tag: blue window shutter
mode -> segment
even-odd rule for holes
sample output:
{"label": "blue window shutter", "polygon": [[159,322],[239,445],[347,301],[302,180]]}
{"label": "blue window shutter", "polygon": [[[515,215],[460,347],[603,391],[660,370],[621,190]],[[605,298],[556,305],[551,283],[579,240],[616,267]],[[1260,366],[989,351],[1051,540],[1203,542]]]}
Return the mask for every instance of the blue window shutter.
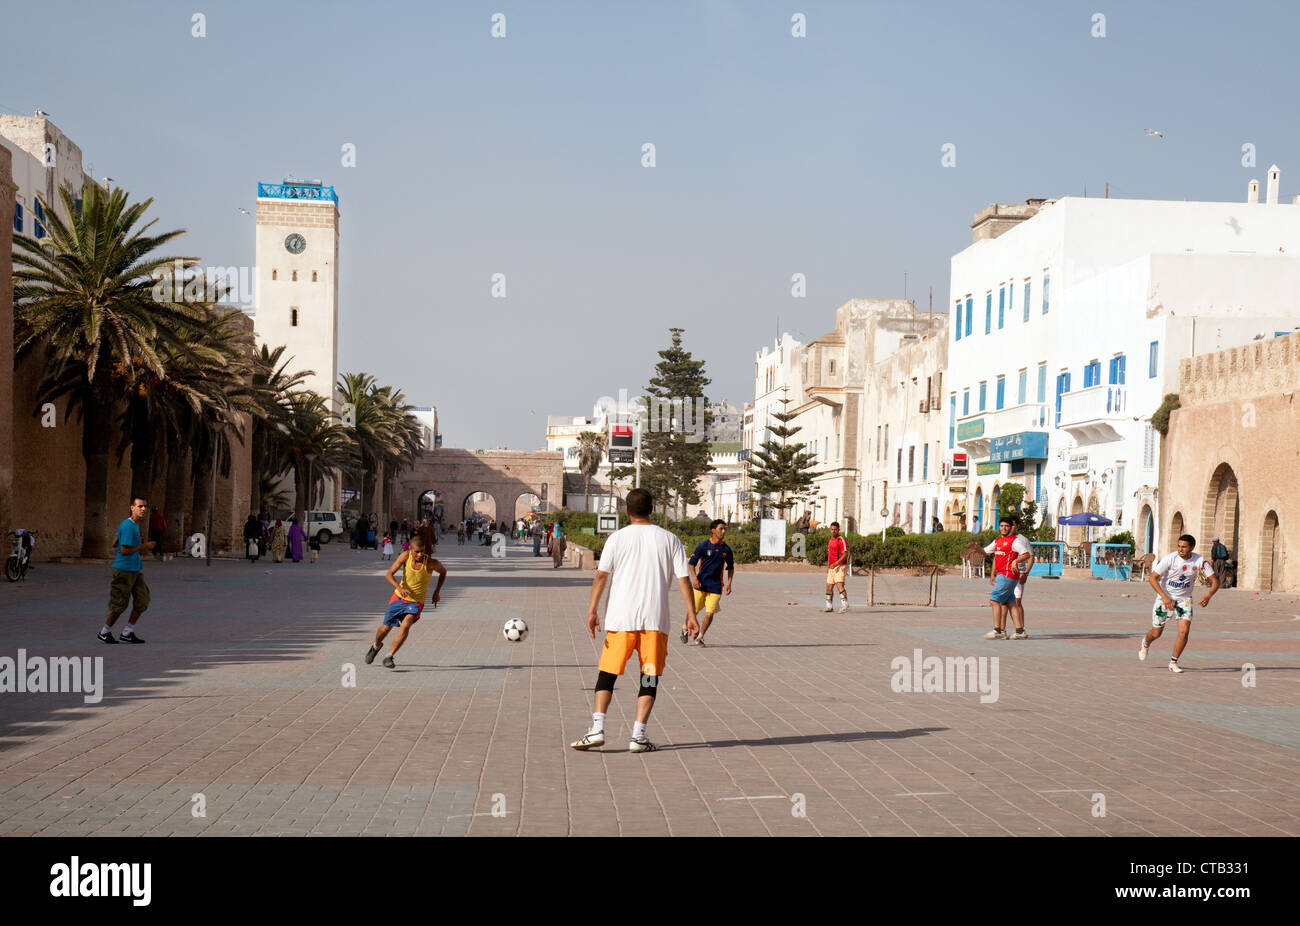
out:
{"label": "blue window shutter", "polygon": [[963,392],[963,409],[962,413],[963,417],[969,415],[970,397],[970,392],[968,389]]}
{"label": "blue window shutter", "polygon": [[928,443],[923,445],[923,458],[922,477],[923,481],[928,480]]}
{"label": "blue window shutter", "polygon": [[1040,404],[1046,402],[1046,378],[1047,370],[1045,365],[1040,365],[1038,369],[1038,377],[1037,400]]}
{"label": "blue window shutter", "polygon": [[963,321],[962,314],[962,304],[959,299],[956,306],[955,340],[960,340],[962,336],[962,325]]}
{"label": "blue window shutter", "polygon": [[1023,370],[1019,373],[1018,382],[1018,404],[1024,404],[1027,400],[1027,370]]}
{"label": "blue window shutter", "polygon": [[1001,410],[1005,405],[1005,376],[998,376],[996,383],[996,409]]}
{"label": "blue window shutter", "polygon": [[1126,355],[1120,355],[1118,359],[1119,385],[1124,385],[1126,380]]}
{"label": "blue window shutter", "polygon": [[1027,323],[1030,319],[1030,296],[1031,290],[1029,281],[1025,281],[1024,285],[1023,300],[1023,320]]}
{"label": "blue window shutter", "polygon": [[987,383],[981,383],[979,387],[979,403],[978,410],[982,412],[986,410],[987,387]]}
{"label": "blue window shutter", "polygon": [[14,231],[17,233],[22,233],[24,228],[24,220],[22,204],[15,202],[14,216],[13,221]]}
{"label": "blue window shutter", "polygon": [[986,295],[985,335],[990,334],[992,329],[992,303],[991,292]]}
{"label": "blue window shutter", "polygon": [[1050,275],[1045,273],[1044,275],[1042,289],[1042,314],[1049,314],[1049,297]]}
{"label": "blue window shutter", "polygon": [[972,333],[973,305],[973,297],[968,297],[966,301],[966,312],[965,335],[969,337]]}
{"label": "blue window shutter", "polygon": [[33,209],[35,218],[34,225],[35,228],[34,235],[37,239],[43,239],[46,235],[46,231],[43,224],[45,217],[44,211],[39,200],[35,200]]}
{"label": "blue window shutter", "polygon": [[955,429],[956,407],[956,396],[955,393],[950,396],[950,420],[948,432],[948,443],[949,449],[953,449],[955,445]]}
{"label": "blue window shutter", "polygon": [[1149,356],[1149,378],[1155,378],[1157,375],[1158,361],[1158,341],[1154,341],[1150,343]]}
{"label": "blue window shutter", "polygon": [[1005,303],[1006,291],[1005,287],[1000,287],[999,294],[999,302],[998,325],[999,330],[1003,329],[1005,322]]}

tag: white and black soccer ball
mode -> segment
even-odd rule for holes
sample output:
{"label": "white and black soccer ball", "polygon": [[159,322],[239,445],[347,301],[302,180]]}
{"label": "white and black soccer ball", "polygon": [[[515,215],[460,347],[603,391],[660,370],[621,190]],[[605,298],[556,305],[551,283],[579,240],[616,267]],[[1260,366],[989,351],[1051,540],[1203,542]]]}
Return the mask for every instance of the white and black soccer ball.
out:
{"label": "white and black soccer ball", "polygon": [[506,640],[510,642],[520,642],[524,640],[528,633],[528,625],[521,619],[515,618],[507,621],[503,628],[503,634]]}

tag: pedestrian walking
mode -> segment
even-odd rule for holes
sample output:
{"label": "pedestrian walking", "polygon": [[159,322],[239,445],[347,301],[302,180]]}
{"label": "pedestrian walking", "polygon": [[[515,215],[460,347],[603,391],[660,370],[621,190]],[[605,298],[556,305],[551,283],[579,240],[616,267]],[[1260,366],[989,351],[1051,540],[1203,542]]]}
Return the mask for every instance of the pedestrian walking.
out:
{"label": "pedestrian walking", "polygon": [[149,539],[154,543],[153,552],[154,558],[159,560],[163,559],[163,544],[166,528],[165,516],[159,510],[157,506],[153,506],[151,512],[149,520]]}
{"label": "pedestrian walking", "polygon": [[[994,626],[992,630],[984,635],[986,639],[1004,639],[1021,640],[1029,638],[1024,626],[1023,609],[1016,611],[1016,589],[1022,578],[1020,566],[1032,556],[1032,550],[1027,539],[1015,533],[1015,521],[1009,516],[1003,516],[999,522],[1000,536],[984,548],[984,554],[994,556],[993,569],[989,577],[992,587],[990,598]],[[1015,629],[1009,638],[1005,629],[1006,616],[1010,611]]]}
{"label": "pedestrian walking", "polygon": [[826,614],[832,611],[832,593],[838,586],[840,601],[840,613],[848,612],[848,604],[845,583],[847,572],[848,549],[845,539],[840,536],[840,526],[838,521],[831,523],[831,537],[828,543],[827,561],[828,567],[825,591],[825,610]]}
{"label": "pedestrian walking", "polygon": [[604,744],[606,716],[616,680],[634,652],[639,655],[640,685],[629,752],[637,753],[655,751],[658,747],[647,738],[647,727],[668,653],[668,636],[673,626],[669,604],[672,586],[676,583],[687,607],[686,626],[689,635],[698,633],[687,557],[679,538],[649,521],[654,499],[647,490],[638,488],[629,492],[626,501],[630,524],[608,536],[590,592],[587,628],[592,639],[600,628],[599,605],[607,584],[611,590],[605,612],[605,637],[595,688],[591,729],[570,747],[584,751]]}
{"label": "pedestrian walking", "polygon": [[554,534],[552,540],[552,545],[551,554],[553,562],[553,568],[560,568],[567,548],[567,539],[563,531],[562,525],[556,523],[554,530]]}
{"label": "pedestrian walking", "polygon": [[310,562],[313,564],[317,562],[320,550],[320,543],[319,538],[315,535],[311,535],[308,540],[308,546],[310,553]]}
{"label": "pedestrian walking", "polygon": [[541,522],[537,521],[532,526],[533,554],[536,558],[543,556],[540,550],[543,533],[543,528]]}
{"label": "pedestrian walking", "polygon": [[382,543],[381,559],[384,561],[390,561],[394,552],[393,540],[391,535],[386,534],[383,538]]}
{"label": "pedestrian walking", "polygon": [[465,545],[466,537],[466,525],[464,520],[457,522],[457,541],[458,545]]}
{"label": "pedestrian walking", "polygon": [[[440,599],[440,590],[446,578],[446,570],[439,561],[428,556],[423,538],[417,533],[411,540],[411,550],[398,557],[388,569],[385,578],[394,589],[382,622],[375,635],[375,641],[365,656],[365,664],[372,664],[377,654],[381,651],[384,639],[392,628],[397,628],[389,653],[382,661],[384,668],[395,668],[394,655],[404,643],[412,626],[420,618],[432,574],[436,572],[439,577],[432,596],[435,607]],[[400,583],[394,578],[398,569],[402,569],[403,575]]]}
{"label": "pedestrian walking", "polygon": [[[134,628],[150,603],[150,591],[143,574],[141,551],[155,549],[154,540],[142,542],[140,526],[145,522],[148,508],[147,498],[137,496],[132,499],[129,516],[120,523],[114,538],[115,556],[112,565],[109,602],[109,615],[98,636],[99,641],[108,644],[126,643],[143,644],[144,640],[136,636]],[[113,638],[111,629],[129,602],[133,606],[127,625],[118,640]]]}
{"label": "pedestrian walking", "polygon": [[1171,619],[1178,619],[1178,634],[1168,668],[1171,673],[1180,674],[1184,671],[1178,661],[1188,641],[1193,613],[1192,598],[1197,575],[1204,575],[1209,579],[1211,587],[1200,601],[1200,607],[1205,608],[1221,585],[1212,565],[1194,551],[1196,540],[1191,534],[1184,534],[1178,538],[1176,551],[1167,555],[1156,564],[1148,576],[1148,581],[1159,596],[1152,609],[1152,629],[1147,631],[1139,650],[1139,659],[1145,661],[1151,644],[1162,635],[1165,623]]}
{"label": "pedestrian walking", "polygon": [[274,527],[272,529],[269,544],[273,562],[278,563],[283,562],[284,555],[287,544],[287,530],[280,519],[276,519]]}
{"label": "pedestrian walking", "polygon": [[1222,543],[1219,537],[1215,535],[1212,539],[1211,557],[1214,575],[1218,578],[1221,587],[1225,586],[1225,579],[1226,565],[1230,555],[1226,545]]}
{"label": "pedestrian walking", "polygon": [[[721,574],[726,571],[725,595],[731,594],[734,571],[734,553],[725,542],[726,522],[716,518],[710,525],[710,539],[699,543],[688,560],[688,567],[692,578],[694,607],[696,615],[703,614],[695,641],[696,646],[705,646],[704,639],[714,617],[720,610],[720,603],[724,590]],[[682,643],[687,644],[690,639],[688,631],[684,626],[679,637]]]}
{"label": "pedestrian walking", "polygon": [[294,563],[302,562],[306,538],[305,531],[295,517],[291,518],[288,533],[289,552]]}
{"label": "pedestrian walking", "polygon": [[250,514],[243,528],[243,536],[246,548],[246,555],[250,562],[256,562],[260,555],[261,526],[256,516]]}

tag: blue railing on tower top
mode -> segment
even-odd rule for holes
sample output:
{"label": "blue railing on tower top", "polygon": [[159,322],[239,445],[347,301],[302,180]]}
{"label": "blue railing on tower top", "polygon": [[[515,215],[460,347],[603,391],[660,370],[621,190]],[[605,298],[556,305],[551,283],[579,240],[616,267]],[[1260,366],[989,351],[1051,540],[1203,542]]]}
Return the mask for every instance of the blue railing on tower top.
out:
{"label": "blue railing on tower top", "polygon": [[258,182],[257,198],[269,198],[318,201],[328,201],[338,204],[338,199],[333,186],[325,186],[318,184],[307,184],[291,182],[277,183],[266,183]]}

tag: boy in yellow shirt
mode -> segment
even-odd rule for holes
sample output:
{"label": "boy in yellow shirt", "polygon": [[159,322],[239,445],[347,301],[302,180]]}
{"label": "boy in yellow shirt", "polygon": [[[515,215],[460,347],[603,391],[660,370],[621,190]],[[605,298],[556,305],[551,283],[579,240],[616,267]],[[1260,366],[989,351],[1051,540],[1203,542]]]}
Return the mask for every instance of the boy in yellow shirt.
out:
{"label": "boy in yellow shirt", "polygon": [[[370,665],[382,648],[383,641],[391,628],[397,628],[389,653],[381,663],[387,668],[395,668],[393,656],[404,643],[411,627],[420,618],[431,577],[436,572],[439,577],[432,596],[435,607],[440,598],[440,590],[446,578],[446,569],[439,561],[428,556],[423,537],[417,533],[411,538],[409,551],[405,551],[392,563],[385,577],[395,590],[389,602],[383,622],[376,632],[375,643],[367,652],[365,662]],[[404,572],[400,584],[394,577],[400,567]]]}

